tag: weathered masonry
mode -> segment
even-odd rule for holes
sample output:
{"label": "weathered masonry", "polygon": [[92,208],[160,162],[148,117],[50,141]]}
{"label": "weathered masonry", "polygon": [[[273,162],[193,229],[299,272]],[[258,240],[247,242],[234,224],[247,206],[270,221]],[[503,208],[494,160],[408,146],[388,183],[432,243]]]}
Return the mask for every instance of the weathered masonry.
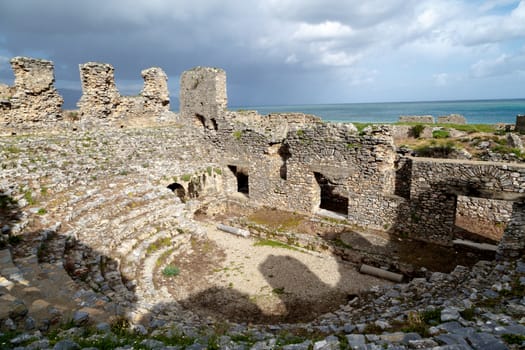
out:
{"label": "weathered masonry", "polygon": [[14,86],[10,87],[9,86],[0,84],[0,121],[8,125],[22,128],[27,124],[53,122],[61,119],[63,99],[58,93],[54,86],[54,67],[52,61],[22,57],[15,57],[10,61],[15,77]]}
{"label": "weathered masonry", "polygon": [[[390,126],[374,126],[360,132],[351,124],[323,123],[318,117],[297,113],[261,115],[254,111],[231,112],[227,108],[226,73],[218,68],[197,67],[182,74],[180,84],[180,112],[176,119],[191,136],[192,144],[202,155],[196,161],[204,168],[221,168],[212,178],[203,174],[199,181],[174,182],[171,187],[182,199],[218,192],[252,207],[264,206],[313,215],[328,215],[345,220],[353,225],[405,235],[421,240],[447,245],[452,244],[458,219],[475,211],[494,221],[499,217],[503,233],[499,242],[499,255],[516,257],[525,251],[525,166],[517,164],[411,158],[397,155]],[[14,87],[0,85],[0,123],[11,128],[66,123],[68,128],[86,121],[87,126],[121,126],[124,120],[136,120],[138,124],[146,120],[156,122],[161,115],[169,112],[169,96],[166,74],[158,67],[142,71],[145,86],[139,96],[121,96],[115,85],[112,65],[89,62],[79,66],[83,95],[78,104],[80,113],[77,120],[60,121],[62,99],[54,89],[53,64],[48,61],[17,57],[11,61],[16,78]]]}
{"label": "weathered masonry", "polygon": [[372,128],[361,134],[350,124],[324,124],[317,118],[300,114],[273,115],[262,117],[253,112],[228,112],[225,103],[225,72],[217,69],[197,68],[184,74],[181,80],[181,110],[187,123],[194,123],[205,131],[205,138],[217,147],[217,157],[225,169],[226,193],[255,206],[265,206],[310,214],[331,211],[354,225],[397,233],[407,234],[413,238],[447,245],[452,243],[459,198],[493,201],[490,205],[512,208],[499,248],[500,255],[515,256],[525,249],[525,165],[400,157],[396,153],[389,127]]}

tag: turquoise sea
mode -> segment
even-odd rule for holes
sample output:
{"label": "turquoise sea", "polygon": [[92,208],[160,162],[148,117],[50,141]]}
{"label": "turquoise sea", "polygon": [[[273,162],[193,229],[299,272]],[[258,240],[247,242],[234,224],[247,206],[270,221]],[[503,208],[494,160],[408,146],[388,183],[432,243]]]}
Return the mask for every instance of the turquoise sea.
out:
{"label": "turquoise sea", "polygon": [[484,100],[450,101],[412,102],[358,103],[330,104],[302,105],[270,106],[248,106],[230,107],[231,110],[243,109],[256,110],[263,115],[278,112],[299,112],[317,115],[325,121],[336,122],[354,122],[389,123],[398,121],[400,115],[433,115],[437,121],[438,116],[453,114],[460,114],[464,116],[469,124],[515,123],[517,114],[525,115],[525,99],[510,99],[506,100]]}

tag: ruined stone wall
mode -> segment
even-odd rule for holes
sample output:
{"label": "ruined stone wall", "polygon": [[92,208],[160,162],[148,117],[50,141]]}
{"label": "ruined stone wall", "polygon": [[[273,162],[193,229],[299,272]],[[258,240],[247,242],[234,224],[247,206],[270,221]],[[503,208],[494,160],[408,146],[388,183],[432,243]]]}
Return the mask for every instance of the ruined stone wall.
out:
{"label": "ruined stone wall", "polygon": [[79,66],[82,85],[83,94],[78,104],[80,111],[81,119],[94,120],[109,119],[121,122],[127,122],[140,120],[145,122],[149,119],[154,119],[163,113],[169,111],[169,93],[167,83],[167,77],[163,70],[156,67],[143,70],[141,73],[144,80],[144,88],[138,96],[121,96],[116,86],[114,78],[114,68],[109,64],[89,62]]}
{"label": "ruined stone wall", "polygon": [[472,233],[497,241],[501,239],[505,228],[511,218],[513,205],[512,201],[499,200],[464,196],[457,196],[456,222],[456,226],[460,227]]}
{"label": "ruined stone wall", "polygon": [[53,122],[61,119],[61,107],[63,103],[63,99],[58,93],[54,86],[54,67],[51,61],[36,59],[25,57],[16,57],[11,60],[11,64],[15,77],[14,86],[10,87],[3,85],[0,89],[0,113],[4,116],[0,119],[9,127],[32,127],[33,122]]}
{"label": "ruined stone wall", "polygon": [[434,122],[434,117],[431,115],[426,115],[420,116],[414,115],[410,115],[408,116],[400,116],[399,118],[399,122],[412,123],[424,123],[433,124]]}
{"label": "ruined stone wall", "polygon": [[105,119],[111,116],[113,112],[120,103],[120,94],[115,84],[114,77],[114,69],[112,65],[108,64],[93,62],[89,62],[79,65],[81,84],[83,93],[78,105],[81,118]]}
{"label": "ruined stone wall", "polygon": [[197,67],[181,74],[180,87],[180,113],[182,118],[186,120],[193,120],[197,125],[201,125],[210,130],[217,130],[219,121],[224,118],[227,106],[226,81],[226,74],[224,70],[215,68],[203,67]]}
{"label": "ruined stone wall", "polygon": [[[519,206],[525,199],[525,166],[485,162],[448,160],[416,158],[411,158],[412,164],[412,174],[409,212],[399,214],[401,218],[398,223],[397,230],[403,230],[418,239],[448,244],[452,241],[457,204],[457,196],[463,196],[510,201],[514,207]],[[521,232],[516,228],[520,225],[514,220],[520,220],[524,214],[517,212],[513,209],[508,225],[500,244],[501,249],[509,251],[519,251],[525,249],[525,240],[523,234],[523,226]],[[514,229],[514,233],[509,232]]]}
{"label": "ruined stone wall", "polygon": [[170,100],[168,87],[167,83],[168,79],[164,71],[161,68],[155,67],[143,70],[141,74],[144,80],[144,86],[140,94],[144,99],[144,110],[148,113],[153,113],[158,114],[169,111],[170,105]]}
{"label": "ruined stone wall", "polygon": [[452,115],[443,116],[439,116],[437,120],[438,123],[445,124],[467,124],[466,118],[462,115],[458,114],[450,114]]}

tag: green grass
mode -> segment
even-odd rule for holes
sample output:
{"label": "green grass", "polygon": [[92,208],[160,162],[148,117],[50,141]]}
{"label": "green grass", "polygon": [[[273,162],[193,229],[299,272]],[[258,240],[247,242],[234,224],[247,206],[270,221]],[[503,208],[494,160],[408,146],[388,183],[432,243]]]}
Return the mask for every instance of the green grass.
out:
{"label": "green grass", "polygon": [[218,175],[222,175],[222,170],[219,168],[214,168],[213,171]]}
{"label": "green grass", "polygon": [[[483,132],[486,133],[497,133],[498,131],[495,125],[489,124],[443,124],[438,123],[434,124],[426,124],[437,127],[451,128],[469,133]],[[367,123],[353,122],[352,124],[357,128],[359,132],[362,132],[364,128],[375,124],[371,123]],[[380,124],[401,125],[415,126],[417,125],[422,125],[418,123],[407,123],[396,122],[394,123],[382,123]]]}
{"label": "green grass", "polygon": [[179,268],[175,266],[170,264],[171,265],[167,265],[162,271],[162,274],[167,277],[171,277],[176,276],[180,274],[180,270]]}
{"label": "green grass", "polygon": [[39,208],[37,212],[38,215],[45,215],[47,212],[48,211],[44,208]]}
{"label": "green grass", "polygon": [[170,246],[172,242],[170,237],[165,237],[159,239],[152,243],[147,247],[146,254],[149,255],[161,249],[161,248]]}
{"label": "green grass", "polygon": [[434,130],[432,133],[432,137],[438,139],[442,139],[451,137],[449,131],[445,130]]}
{"label": "green grass", "polygon": [[300,250],[283,242],[267,239],[261,239],[254,243],[254,246],[266,246],[276,248],[281,248],[286,249],[299,251]]}
{"label": "green grass", "polygon": [[181,176],[181,180],[184,181],[188,182],[189,181],[191,180],[192,175],[190,174],[185,174]]}

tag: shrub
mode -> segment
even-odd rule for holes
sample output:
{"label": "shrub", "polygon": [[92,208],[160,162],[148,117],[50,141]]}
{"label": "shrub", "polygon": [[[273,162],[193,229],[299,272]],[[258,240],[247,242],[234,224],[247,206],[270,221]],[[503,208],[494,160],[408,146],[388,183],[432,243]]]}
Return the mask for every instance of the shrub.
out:
{"label": "shrub", "polygon": [[241,130],[237,130],[233,132],[233,136],[236,140],[240,140],[242,136],[242,132]]}
{"label": "shrub", "polygon": [[441,139],[450,137],[450,135],[449,131],[445,130],[434,130],[432,133],[432,137],[437,139]]}
{"label": "shrub", "polygon": [[167,265],[162,271],[162,274],[167,277],[169,277],[176,276],[180,274],[180,270],[179,268],[175,266],[170,264],[171,265]]}
{"label": "shrub", "polygon": [[421,124],[417,124],[413,126],[412,125],[411,132],[414,138],[419,138],[424,130],[425,126]]}
{"label": "shrub", "polygon": [[181,176],[181,180],[183,181],[187,181],[186,182],[191,180],[192,175],[190,174],[185,174]]}

